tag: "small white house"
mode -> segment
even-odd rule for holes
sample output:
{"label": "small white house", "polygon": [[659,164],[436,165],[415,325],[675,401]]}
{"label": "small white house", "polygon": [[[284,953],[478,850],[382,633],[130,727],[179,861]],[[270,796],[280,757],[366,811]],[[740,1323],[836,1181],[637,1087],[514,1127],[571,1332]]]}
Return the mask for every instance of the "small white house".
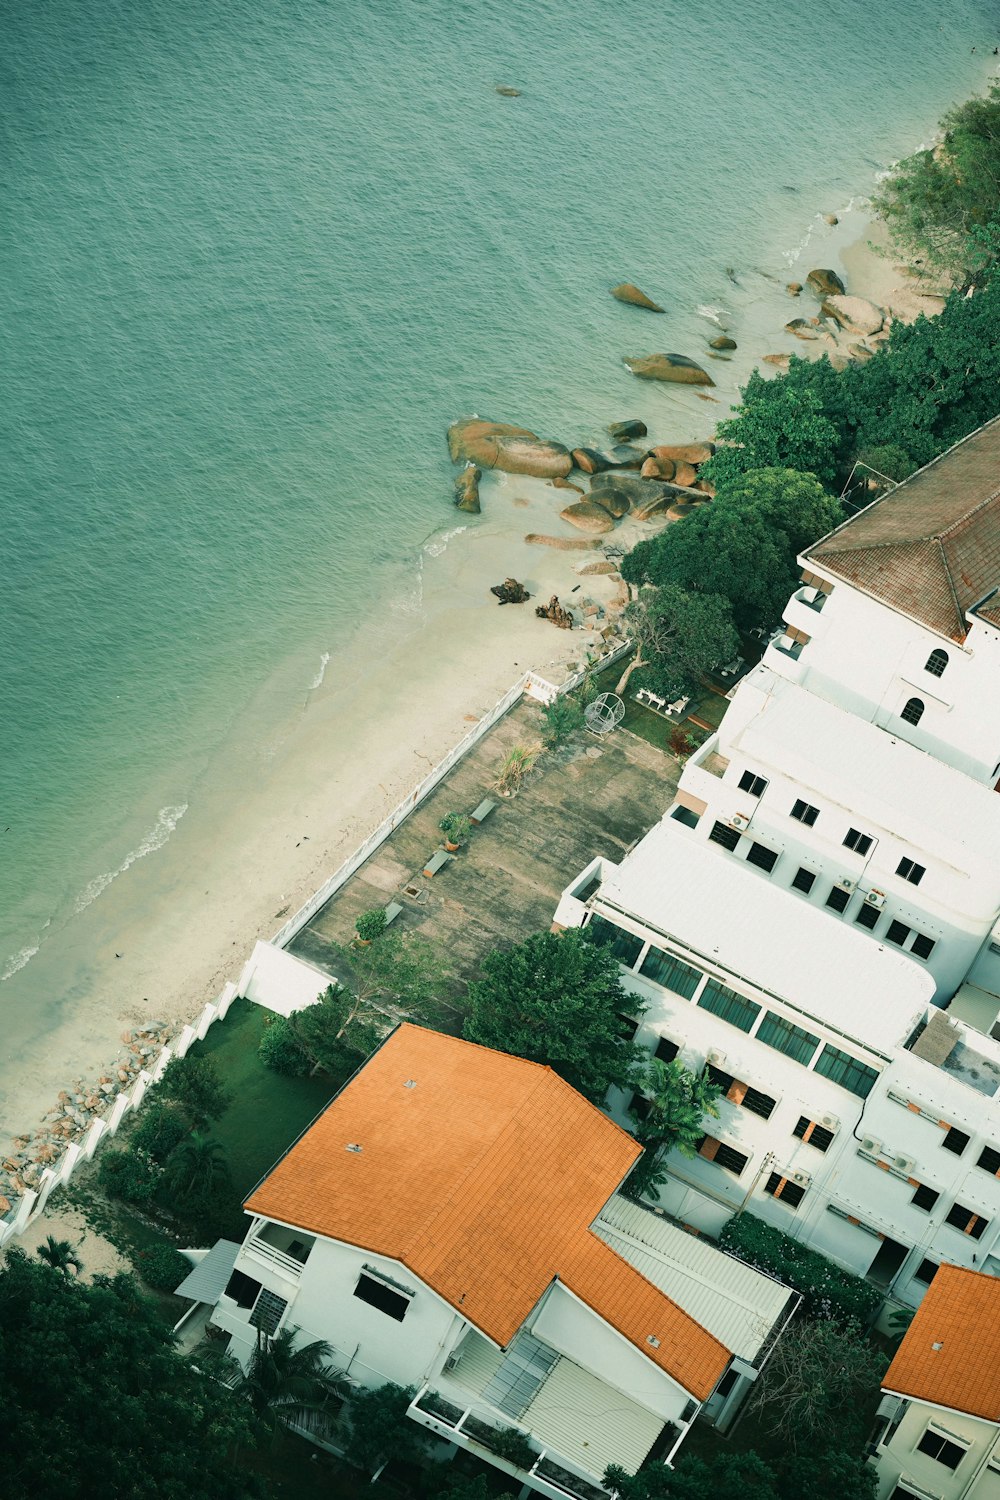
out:
{"label": "small white house", "polygon": [[[411,1025],[399,1027],[251,1194],[245,1207],[252,1220],[243,1246],[226,1252],[230,1270],[211,1321],[229,1335],[229,1351],[246,1367],[259,1338],[294,1325],[304,1340],[325,1339],[348,1379],[371,1387],[391,1381],[414,1388],[409,1417],[449,1444],[468,1448],[552,1500],[604,1494],[602,1476],[610,1463],[634,1472],[651,1457],[669,1464],[698,1413],[726,1426],[798,1301],[788,1289],[615,1193],[641,1151],[634,1139],[547,1068]],[[513,1426],[527,1439],[533,1456],[528,1467],[500,1459],[490,1448],[491,1433]]]}
{"label": "small white house", "polygon": [[882,1400],[871,1456],[878,1471],[878,1500],[997,1500],[1000,1495],[1000,1279],[954,1266],[942,1266],[908,1329],[884,1379]]}

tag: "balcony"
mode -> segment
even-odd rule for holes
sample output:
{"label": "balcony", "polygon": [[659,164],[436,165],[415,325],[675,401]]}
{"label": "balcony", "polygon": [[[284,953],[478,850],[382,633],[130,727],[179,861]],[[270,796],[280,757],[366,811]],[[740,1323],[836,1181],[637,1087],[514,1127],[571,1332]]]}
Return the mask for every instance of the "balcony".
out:
{"label": "balcony", "polygon": [[265,1221],[258,1221],[242,1248],[241,1257],[276,1272],[284,1279],[298,1282],[315,1240],[312,1236]]}

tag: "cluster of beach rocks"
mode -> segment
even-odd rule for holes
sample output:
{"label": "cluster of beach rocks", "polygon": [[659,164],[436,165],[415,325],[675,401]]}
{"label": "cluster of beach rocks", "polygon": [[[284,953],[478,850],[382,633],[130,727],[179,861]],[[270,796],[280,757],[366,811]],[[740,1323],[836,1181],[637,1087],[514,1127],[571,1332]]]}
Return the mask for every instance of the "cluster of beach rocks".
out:
{"label": "cluster of beach rocks", "polygon": [[[452,424],[447,434],[452,462],[465,464],[455,483],[455,503],[462,511],[480,512],[479,482],[484,468],[544,478],[556,487],[577,492],[582,499],[570,503],[560,512],[561,518],[583,532],[597,536],[607,534],[626,516],[640,522],[677,518],[712,498],[714,490],[708,482],[699,478],[699,469],[714,453],[713,443],[646,446],[647,426],[639,419],[630,419],[612,424],[608,430],[611,441],[606,451],[588,447],[571,448],[523,428],[473,417]],[[525,540],[572,547],[571,539],[541,537],[532,533]],[[589,488],[569,479],[574,472]]]}
{"label": "cluster of beach rocks", "polygon": [[79,1143],[95,1119],[106,1117],[117,1095],[130,1089],[141,1071],[153,1063],[169,1040],[170,1032],[166,1022],[152,1021],[140,1029],[122,1032],[122,1046],[115,1062],[90,1085],[78,1078],[68,1090],[60,1092],[57,1102],[43,1118],[39,1128],[30,1134],[14,1138],[12,1151],[0,1159],[0,1215],[9,1213],[13,1200],[38,1187],[43,1169],[56,1163],[70,1144]]}
{"label": "cluster of beach rocks", "polygon": [[[785,331],[805,342],[821,342],[827,346],[823,351],[835,369],[842,370],[852,361],[862,361],[872,358],[880,345],[888,339],[893,319],[891,312],[862,297],[849,295],[842,279],[830,268],[815,268],[808,273],[806,284],[791,281],[786,288],[789,295],[798,298],[806,288],[820,300],[818,315],[794,318],[785,324]],[[765,362],[783,371],[787,370],[791,356],[787,354],[770,354],[763,357]]]}

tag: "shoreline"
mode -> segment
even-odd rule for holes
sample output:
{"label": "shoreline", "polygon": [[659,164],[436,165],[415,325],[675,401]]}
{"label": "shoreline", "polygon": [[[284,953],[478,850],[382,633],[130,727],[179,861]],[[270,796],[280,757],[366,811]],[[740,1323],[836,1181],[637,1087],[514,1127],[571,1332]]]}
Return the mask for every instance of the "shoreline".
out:
{"label": "shoreline", "polygon": [[[45,1027],[13,1023],[6,1040],[7,1087],[0,1094],[0,1134],[11,1136],[33,1129],[71,1079],[91,1080],[109,1066],[117,1032],[159,1019],[179,1029],[238,975],[256,940],[269,938],[468,729],[529,668],[560,678],[583,659],[595,636],[579,629],[567,634],[534,617],[534,604],[554,593],[573,605],[586,596],[605,607],[616,598],[618,583],[605,576],[579,577],[574,568],[605,556],[601,549],[565,552],[524,543],[525,533],[538,532],[584,542],[585,536],[559,519],[559,510],[575,496],[540,480],[491,472],[482,479],[483,515],[471,518],[450,510],[420,551],[418,588],[371,628],[361,624],[306,691],[297,718],[238,762],[237,797],[228,741],[198,787],[198,802],[159,849],[133,865],[32,958],[29,981],[12,976],[11,989],[58,992],[57,970],[70,968],[75,980],[57,1001],[43,1002]],[[824,263],[840,269],[850,292],[881,304],[901,280],[898,264],[880,258],[868,245],[880,232],[859,202],[830,227],[816,214],[802,243],[779,275],[779,255],[765,285],[736,312],[743,351],[739,367],[762,368],[764,324],[770,328],[767,346],[806,356],[811,351],[782,327],[790,317],[819,310],[810,292],[789,298],[783,284]],[[690,387],[666,387],[660,424],[650,430],[650,442],[701,441],[730,410],[724,388],[707,414]],[[508,575],[522,580],[533,596],[531,605],[500,608],[487,590]],[[660,528],[625,522],[600,541],[620,553]]]}

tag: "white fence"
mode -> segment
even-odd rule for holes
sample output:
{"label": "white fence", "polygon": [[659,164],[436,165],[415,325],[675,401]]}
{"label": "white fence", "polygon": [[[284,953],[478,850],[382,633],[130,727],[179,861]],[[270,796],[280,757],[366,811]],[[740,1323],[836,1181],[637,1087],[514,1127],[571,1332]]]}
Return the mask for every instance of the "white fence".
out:
{"label": "white fence", "polygon": [[[546,705],[578,686],[591,671],[613,665],[631,649],[627,640],[586,665],[559,686],[528,670],[467,733],[271,939],[271,945],[283,949],[368,858],[421,803],[480,739],[525,696]],[[9,1217],[0,1220],[0,1249],[11,1242],[42,1214],[54,1189],[70,1180],[79,1163],[91,1160],[101,1140],[116,1133],[125,1117],[139,1107],[149,1087],[160,1079],[171,1057],[183,1057],[195,1041],[203,1039],[212,1023],[225,1017],[233,1001],[241,991],[238,984],[228,983],[214,1003],[206,1004],[194,1022],[184,1026],[172,1043],[165,1046],[153,1064],[139,1072],[129,1087],[117,1095],[107,1118],[94,1117],[77,1142],[70,1144],[58,1162],[41,1170],[37,1188],[26,1191]]]}

